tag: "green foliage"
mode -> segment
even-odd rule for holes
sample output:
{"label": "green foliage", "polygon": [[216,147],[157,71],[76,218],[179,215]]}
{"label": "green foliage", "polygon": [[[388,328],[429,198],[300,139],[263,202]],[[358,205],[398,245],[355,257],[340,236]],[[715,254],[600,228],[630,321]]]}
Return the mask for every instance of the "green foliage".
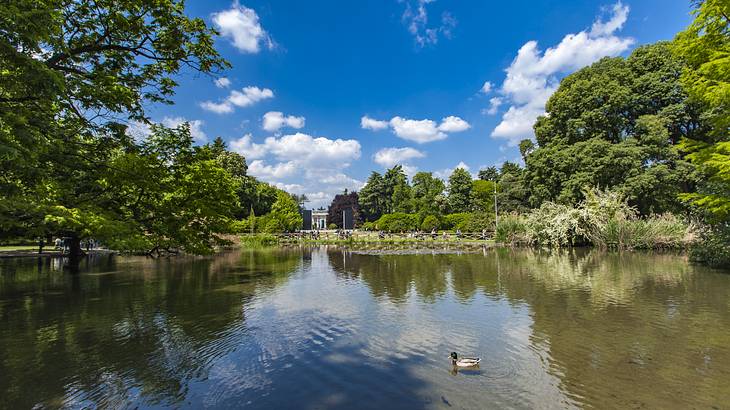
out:
{"label": "green foliage", "polygon": [[421,230],[430,232],[434,229],[438,229],[440,225],[439,219],[436,216],[432,215],[427,215],[423,220],[420,227]]}
{"label": "green foliage", "polygon": [[470,198],[472,186],[472,178],[468,171],[462,168],[456,168],[449,177],[448,196],[448,202],[451,212],[468,212],[470,209]]}
{"label": "green foliage", "polygon": [[370,221],[375,221],[387,212],[388,204],[384,181],[382,175],[377,172],[372,172],[365,186],[359,191],[359,203],[365,220]]}
{"label": "green foliage", "polygon": [[471,209],[481,212],[494,212],[494,202],[496,187],[496,183],[493,181],[487,181],[479,179],[473,181],[470,195]]}
{"label": "green foliage", "polygon": [[517,214],[507,214],[500,217],[499,222],[495,230],[495,240],[500,243],[508,244],[513,246],[523,244],[528,244],[530,243],[524,218]]}
{"label": "green foliage", "polygon": [[376,224],[378,229],[381,230],[391,232],[403,232],[412,230],[418,228],[418,220],[417,215],[402,213],[392,213],[390,214],[386,214],[377,220]]}
{"label": "green foliage", "polygon": [[471,214],[467,212],[460,213],[456,213],[445,215],[442,221],[441,229],[454,230],[459,229],[465,231],[471,216]]}
{"label": "green foliage", "polygon": [[492,166],[487,168],[479,170],[478,174],[478,178],[481,180],[488,181],[498,181],[499,177],[499,172],[496,167]]}
{"label": "green foliage", "polygon": [[360,229],[367,231],[374,231],[377,229],[376,226],[376,222],[375,222],[367,221],[369,222],[365,222],[361,225]]}
{"label": "green foliage", "polygon": [[530,205],[537,206],[546,201],[574,205],[583,199],[583,188],[588,185],[615,189],[625,194],[642,215],[683,210],[676,196],[684,189],[692,189],[696,181],[692,166],[680,157],[674,146],[682,137],[702,135],[706,129],[703,124],[701,107],[689,99],[679,79],[685,64],[672,54],[667,43],[659,43],[638,48],[627,58],[605,58],[566,77],[546,105],[547,115],[539,118],[534,127],[539,148],[526,150],[524,183],[529,189]]}
{"label": "green foliage", "polygon": [[470,214],[468,219],[462,230],[465,232],[475,232],[479,233],[485,230],[491,231],[494,227],[494,214],[487,212],[475,212]]}
{"label": "green foliage", "polygon": [[501,242],[512,244],[530,244],[549,247],[562,247],[587,244],[602,248],[632,249],[637,248],[649,249],[682,248],[689,246],[693,236],[693,228],[686,222],[671,214],[655,215],[640,219],[635,208],[631,207],[624,196],[616,191],[602,191],[593,189],[585,191],[586,199],[575,207],[549,202],[544,203],[524,216],[513,214],[502,216],[496,231],[496,239]]}
{"label": "green foliage", "polygon": [[691,96],[707,105],[710,109],[706,115],[712,124],[712,133],[715,138],[726,140],[730,126],[730,4],[725,0],[705,0],[696,3],[697,8],[694,12],[695,18],[690,26],[684,31],[679,33],[674,40],[673,47],[674,52],[681,56],[687,65],[682,74],[682,82]]}
{"label": "green foliage", "polygon": [[245,235],[241,236],[240,241],[241,246],[248,248],[253,248],[268,247],[277,245],[279,241],[278,241],[277,237],[271,234],[261,233],[260,234],[250,235]]}
{"label": "green foliage", "polygon": [[412,186],[413,204],[412,208],[413,212],[419,213],[425,215],[438,215],[440,212],[438,198],[445,192],[445,186],[442,180],[433,176],[432,172],[417,172],[412,179]]}
{"label": "green foliage", "polygon": [[730,240],[730,226],[720,224],[706,229],[702,231],[699,238],[693,245],[690,250],[690,259],[694,261],[718,268],[730,269]]}
{"label": "green foliage", "polygon": [[303,221],[300,213],[298,204],[291,195],[282,191],[278,191],[276,200],[272,206],[271,215],[271,219],[267,222],[265,230],[267,233],[290,232],[301,229]]}

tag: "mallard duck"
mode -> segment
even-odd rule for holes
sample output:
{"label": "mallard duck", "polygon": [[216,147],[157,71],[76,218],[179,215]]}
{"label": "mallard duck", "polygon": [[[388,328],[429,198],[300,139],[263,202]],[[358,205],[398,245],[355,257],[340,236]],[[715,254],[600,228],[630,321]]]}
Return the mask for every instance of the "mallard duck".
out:
{"label": "mallard duck", "polygon": [[471,367],[476,366],[480,363],[481,359],[476,357],[465,357],[459,358],[457,352],[452,352],[450,355],[451,360],[453,365],[460,367]]}

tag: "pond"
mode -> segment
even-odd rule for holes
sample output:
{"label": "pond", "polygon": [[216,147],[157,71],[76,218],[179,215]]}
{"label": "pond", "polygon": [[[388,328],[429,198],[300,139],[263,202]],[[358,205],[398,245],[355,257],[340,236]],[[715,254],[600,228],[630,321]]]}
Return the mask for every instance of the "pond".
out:
{"label": "pond", "polygon": [[[65,273],[58,259],[0,259],[0,408],[166,407],[341,409],[368,408],[726,408],[730,401],[730,275],[694,266],[682,255],[493,249],[461,254],[425,252],[360,253],[341,248],[323,247],[232,251],[211,257],[159,259],[96,256],[85,263],[79,274]],[[479,368],[455,371],[447,358],[451,351],[483,358]]]}

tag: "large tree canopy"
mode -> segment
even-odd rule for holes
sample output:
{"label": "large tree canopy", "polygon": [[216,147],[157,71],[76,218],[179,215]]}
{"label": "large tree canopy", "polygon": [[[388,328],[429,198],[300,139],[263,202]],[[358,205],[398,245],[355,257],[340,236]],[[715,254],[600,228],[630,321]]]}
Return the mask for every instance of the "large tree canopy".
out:
{"label": "large tree canopy", "polygon": [[681,209],[677,196],[684,189],[690,189],[695,181],[692,167],[680,157],[674,145],[684,137],[696,137],[704,134],[701,106],[689,99],[680,82],[684,63],[673,55],[667,42],[637,48],[628,58],[606,58],[565,78],[546,105],[547,115],[540,117],[534,126],[538,148],[524,146],[526,165],[525,181],[530,192],[531,205],[536,206],[547,200],[573,204],[582,199],[582,192],[587,187],[617,188],[643,213],[673,211]]}
{"label": "large tree canopy", "polygon": [[[141,143],[127,136],[124,123],[131,120],[146,121],[145,103],[168,102],[176,87],[175,76],[184,69],[205,73],[215,72],[228,66],[213,47],[213,31],[200,19],[185,16],[183,1],[108,0],[48,1],[19,0],[0,3],[0,169],[0,228],[3,234],[27,235],[51,232],[68,235],[78,240],[81,235],[103,236],[108,231],[122,229],[129,235],[154,246],[174,246],[195,252],[206,251],[213,231],[220,230],[232,204],[229,188],[236,188],[235,175],[225,169],[234,167],[227,159],[216,160],[193,149],[188,129],[170,130],[156,128],[151,139]],[[135,197],[130,181],[138,181],[142,189]],[[155,203],[144,211],[139,206],[155,196]],[[209,207],[205,211],[186,208],[204,203]],[[154,224],[141,214],[146,212],[155,215]],[[153,181],[138,180],[144,174],[157,180]]]}

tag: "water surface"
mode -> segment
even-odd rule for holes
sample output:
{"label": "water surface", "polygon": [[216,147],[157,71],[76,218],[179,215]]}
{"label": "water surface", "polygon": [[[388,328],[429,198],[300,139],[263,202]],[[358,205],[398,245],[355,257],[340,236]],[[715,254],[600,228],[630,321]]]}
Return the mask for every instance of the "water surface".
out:
{"label": "water surface", "polygon": [[[64,272],[59,259],[0,259],[0,408],[63,407],[172,408],[346,408],[728,408],[730,399],[730,275],[690,265],[683,256],[585,251],[553,252],[494,250],[465,254],[366,254],[330,247],[231,252],[208,258],[153,259],[103,256],[88,261],[77,276]],[[454,372],[447,358],[450,351],[483,357],[480,369]]]}

